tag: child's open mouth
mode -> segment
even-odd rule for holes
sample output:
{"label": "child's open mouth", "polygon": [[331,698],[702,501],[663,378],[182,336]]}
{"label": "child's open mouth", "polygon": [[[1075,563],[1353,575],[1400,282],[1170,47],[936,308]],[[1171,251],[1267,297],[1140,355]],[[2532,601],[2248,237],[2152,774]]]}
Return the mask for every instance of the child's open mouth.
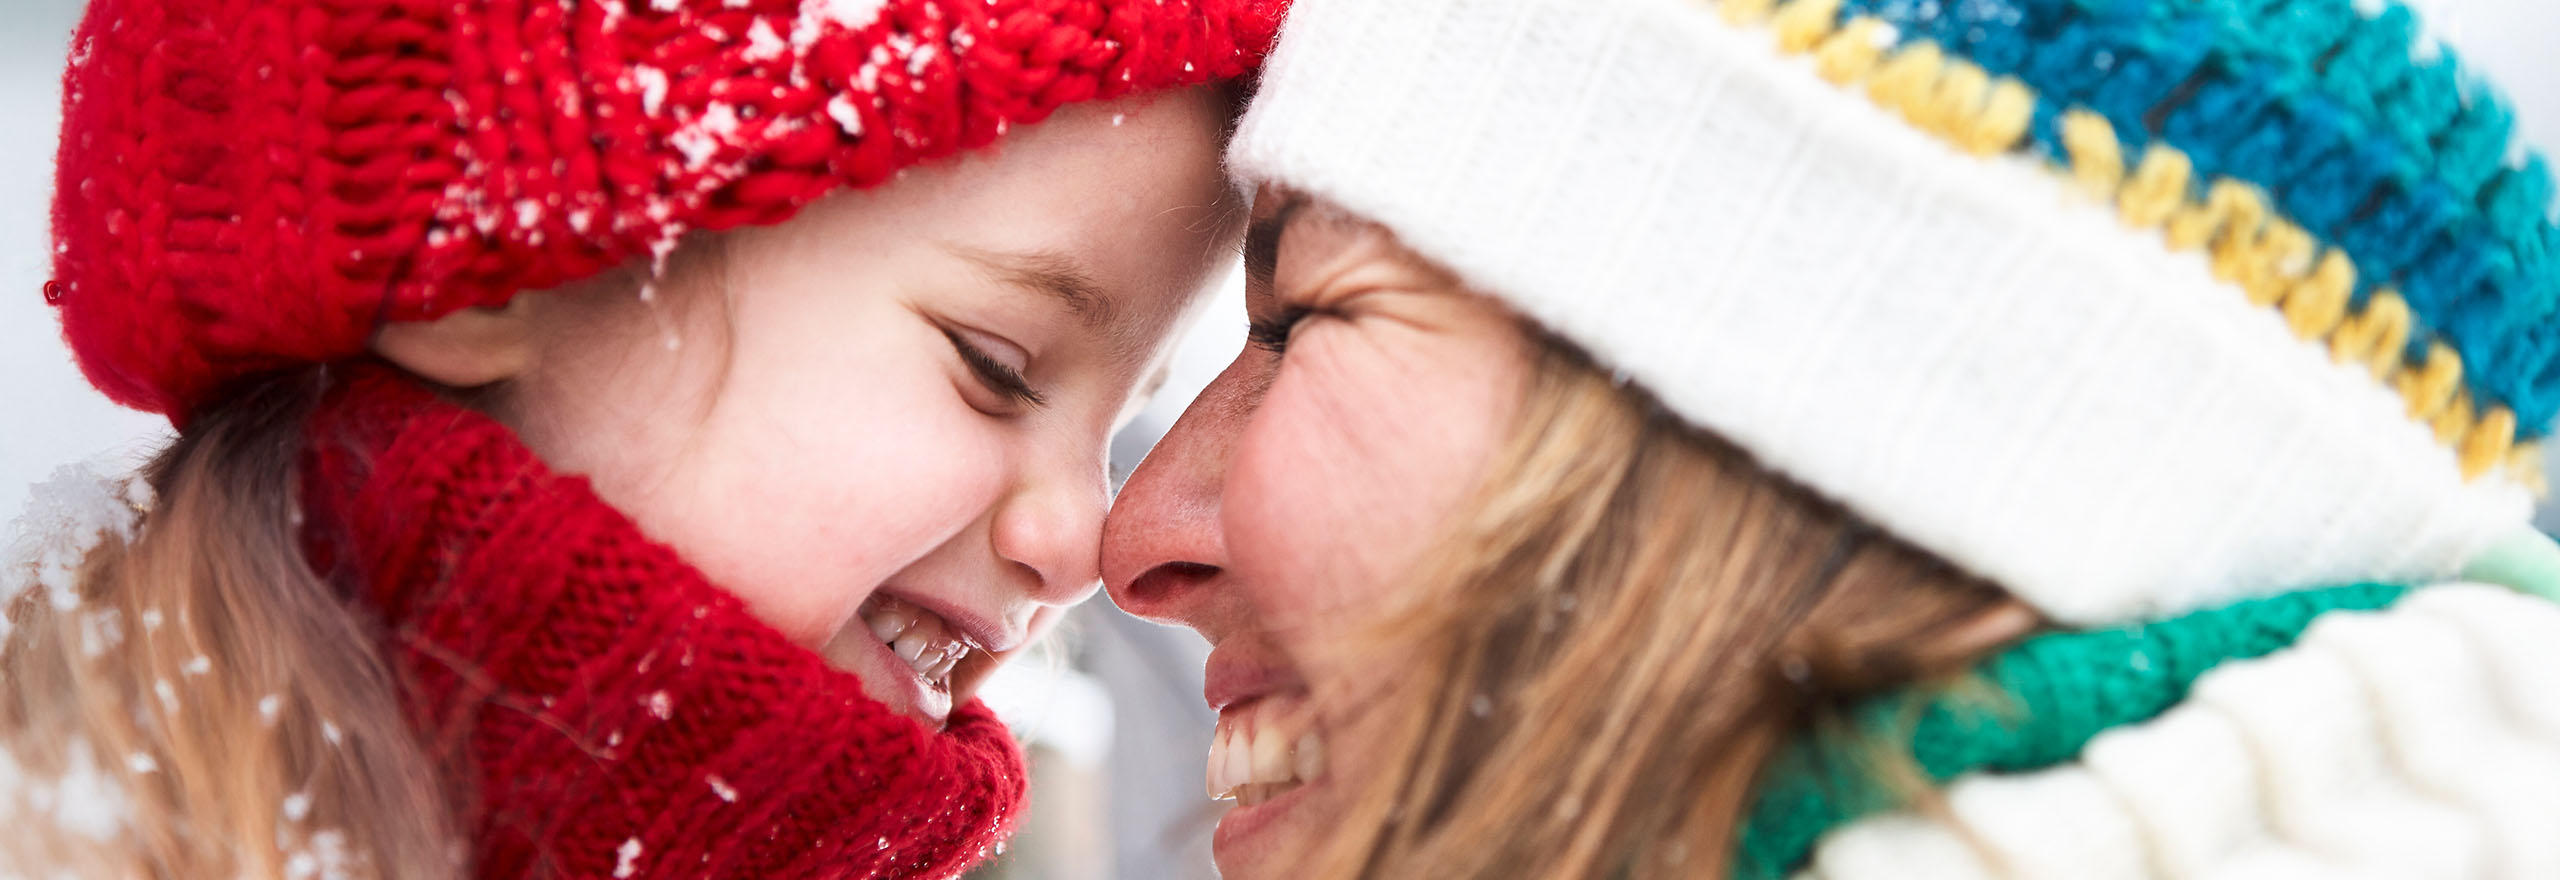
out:
{"label": "child's open mouth", "polygon": [[994,655],[965,633],[959,632],[940,615],[902,599],[875,593],[858,611],[859,626],[848,626],[821,651],[830,662],[861,677],[871,695],[894,708],[936,725],[944,723],[953,705],[955,690],[966,694],[993,665]]}

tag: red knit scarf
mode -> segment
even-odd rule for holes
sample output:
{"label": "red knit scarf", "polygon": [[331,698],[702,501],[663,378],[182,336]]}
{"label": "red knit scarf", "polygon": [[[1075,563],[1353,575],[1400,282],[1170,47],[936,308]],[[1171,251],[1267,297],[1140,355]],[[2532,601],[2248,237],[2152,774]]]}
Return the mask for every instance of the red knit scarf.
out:
{"label": "red knit scarf", "polygon": [[312,421],[303,492],[314,564],[378,614],[410,713],[431,756],[470,787],[459,814],[478,877],[951,877],[1003,837],[1025,792],[1021,757],[999,722],[977,702],[958,709],[940,734],[865,697],[859,682],[755,619],[736,600],[596,496],[585,479],[553,474],[506,428],[378,366],[348,369]]}

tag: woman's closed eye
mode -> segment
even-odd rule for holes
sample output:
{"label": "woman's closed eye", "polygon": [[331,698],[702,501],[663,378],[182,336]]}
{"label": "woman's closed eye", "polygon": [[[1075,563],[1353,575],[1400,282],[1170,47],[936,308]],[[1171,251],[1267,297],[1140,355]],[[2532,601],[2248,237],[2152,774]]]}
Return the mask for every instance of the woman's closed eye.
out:
{"label": "woman's closed eye", "polygon": [[[944,326],[942,331],[962,360],[982,386],[1004,402],[1006,410],[1022,406],[1038,407],[1045,403],[1045,397],[1032,386],[1024,374],[1028,367],[1028,356],[1018,348],[981,332]],[[1008,357],[1022,363],[1007,363]],[[985,337],[983,342],[971,337]]]}
{"label": "woman's closed eye", "polygon": [[1279,310],[1276,314],[1249,322],[1248,337],[1250,343],[1277,355],[1285,354],[1286,348],[1298,325],[1315,313],[1314,309],[1303,306],[1287,306]]}

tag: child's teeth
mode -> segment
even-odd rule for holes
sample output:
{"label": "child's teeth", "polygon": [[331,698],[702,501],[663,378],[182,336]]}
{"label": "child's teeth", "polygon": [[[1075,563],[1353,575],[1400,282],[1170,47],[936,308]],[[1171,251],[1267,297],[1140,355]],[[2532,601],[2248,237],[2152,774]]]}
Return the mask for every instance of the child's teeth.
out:
{"label": "child's teeth", "polygon": [[923,668],[917,664],[932,640],[921,633],[911,632],[900,636],[891,642],[893,650],[904,660],[921,672]]}
{"label": "child's teeth", "polygon": [[945,681],[969,652],[971,644],[953,634],[941,618],[899,600],[884,598],[862,612],[862,617],[867,630],[883,642],[918,675],[931,681]]}
{"label": "child's teeth", "polygon": [[913,626],[914,619],[900,608],[894,607],[894,603],[883,603],[892,605],[876,612],[868,618],[867,622],[872,633],[883,642],[892,642]]}

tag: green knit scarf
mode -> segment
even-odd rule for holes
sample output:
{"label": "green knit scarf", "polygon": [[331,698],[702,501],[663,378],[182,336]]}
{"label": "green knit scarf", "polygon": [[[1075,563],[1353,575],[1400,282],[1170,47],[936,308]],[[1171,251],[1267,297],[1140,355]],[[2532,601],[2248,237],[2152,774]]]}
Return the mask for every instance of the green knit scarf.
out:
{"label": "green knit scarf", "polygon": [[2036,636],[1986,662],[1973,677],[1984,687],[1916,689],[1867,699],[1850,710],[1846,732],[1798,738],[1775,756],[1761,783],[1757,803],[1739,830],[1732,877],[1736,880],[1777,880],[1803,863],[1821,835],[1854,819],[1902,806],[1910,787],[1892,785],[1877,767],[1897,744],[1908,747],[1906,766],[1934,786],[1973,771],[2016,772],[2049,767],[2075,758],[2090,740],[2107,729],[2154,719],[2182,700],[2198,677],[2223,663],[2266,655],[2291,645],[2318,615],[2335,610],[2368,611],[2386,608],[2411,591],[2405,586],[2367,584],[2299,592],[2253,600],[2155,623]]}

